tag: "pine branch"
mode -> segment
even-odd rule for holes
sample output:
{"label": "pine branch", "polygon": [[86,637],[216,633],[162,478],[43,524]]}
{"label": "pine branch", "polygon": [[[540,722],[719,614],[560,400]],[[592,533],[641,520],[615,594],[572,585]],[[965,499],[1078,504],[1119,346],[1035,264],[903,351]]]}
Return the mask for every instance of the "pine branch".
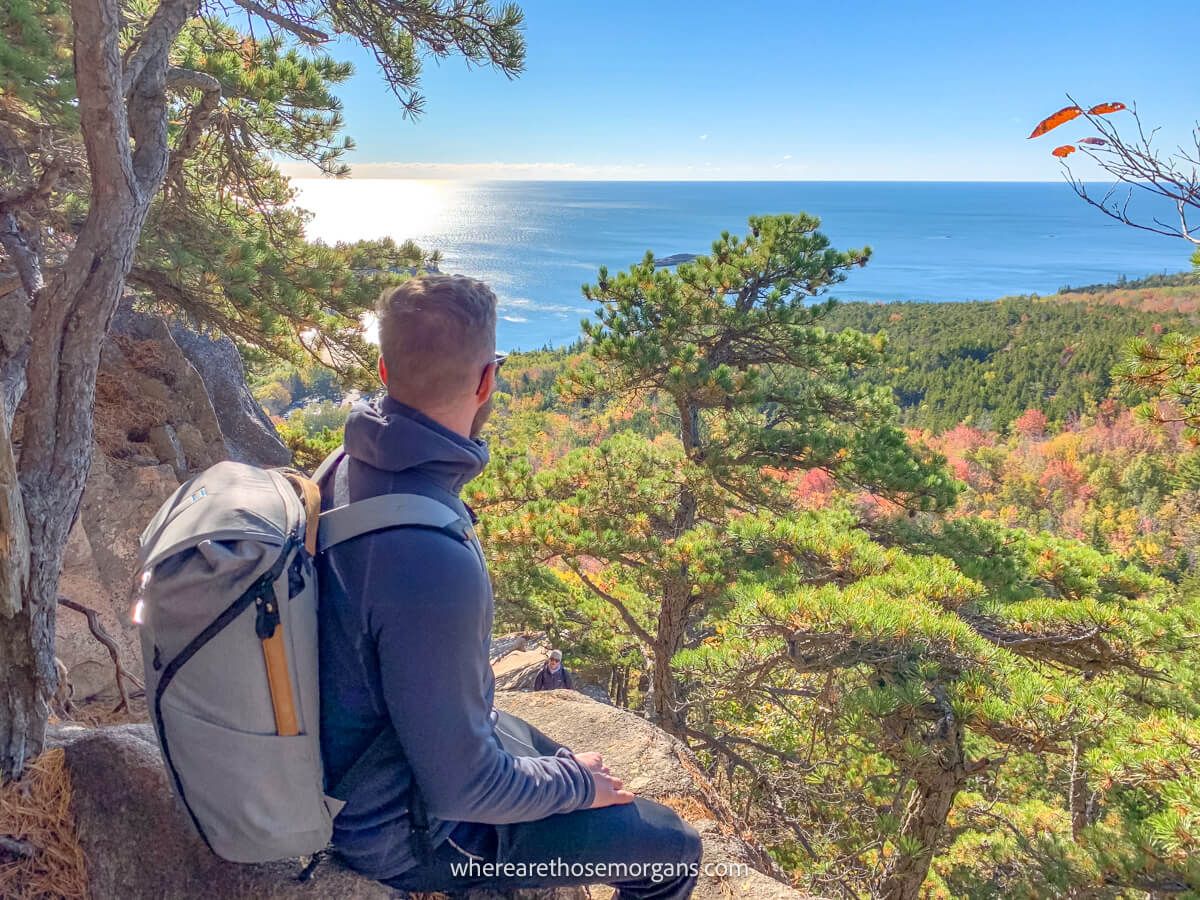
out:
{"label": "pine branch", "polygon": [[1099,626],[1082,626],[1055,632],[1030,633],[1011,629],[994,619],[982,616],[962,616],[981,636],[995,644],[1016,654],[1093,675],[1123,669],[1145,678],[1161,681],[1167,680],[1162,673],[1139,664],[1127,654],[1123,654],[1113,648],[1104,638],[1104,630]]}

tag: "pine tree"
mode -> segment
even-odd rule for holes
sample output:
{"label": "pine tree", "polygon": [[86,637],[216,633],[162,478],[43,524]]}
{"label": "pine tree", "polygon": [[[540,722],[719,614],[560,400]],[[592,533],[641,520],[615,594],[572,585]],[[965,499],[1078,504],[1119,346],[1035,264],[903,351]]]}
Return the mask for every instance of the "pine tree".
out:
{"label": "pine tree", "polygon": [[819,468],[914,511],[945,507],[954,497],[954,485],[933,456],[911,447],[893,423],[895,408],[885,390],[863,386],[853,375],[879,360],[880,342],[849,330],[834,334],[821,327],[833,305],[812,300],[868,258],[868,250],[842,252],[833,250],[810,215],[753,217],[745,239],[723,234],[708,254],[673,270],[655,268],[653,254],[616,277],[601,269],[598,284],[584,288],[585,296],[598,305],[597,320],[583,325],[591,342],[585,363],[570,374],[565,395],[593,404],[611,400],[663,410],[674,422],[672,438],[650,441],[629,432],[569,455],[562,463],[537,475],[523,492],[540,500],[490,527],[495,541],[567,567],[584,588],[611,606],[650,662],[650,712],[671,733],[687,735],[689,718],[672,665],[673,656],[695,637],[706,615],[720,605],[744,564],[739,543],[726,530],[735,517],[787,509],[789,502],[783,479],[762,474]]}
{"label": "pine tree", "polygon": [[[734,755],[756,778],[752,791],[787,818],[825,823],[829,829],[815,851],[818,860],[841,856],[847,846],[870,847],[842,877],[857,875],[879,897],[916,898],[935,855],[948,847],[951,811],[969,786],[1019,809],[1031,787],[1064,773],[1061,787],[1040,795],[1062,812],[1066,842],[1087,842],[1080,855],[1105,853],[1106,840],[1092,828],[1115,798],[1093,796],[1100,777],[1096,761],[1114,752],[1115,734],[1136,731],[1181,701],[1173,686],[1153,698],[1145,684],[1171,685],[1198,620],[1194,601],[1181,606],[1168,585],[1118,560],[1072,542],[1008,530],[977,520],[956,520],[932,529],[899,529],[890,547],[882,546],[844,516],[826,512],[792,517],[745,533],[750,545],[772,547],[794,560],[789,570],[740,586],[718,640],[680,655],[678,662],[700,689],[694,701],[711,715],[709,746],[720,755]],[[1128,884],[1163,867],[1144,856],[1139,865],[1103,873]],[[1109,834],[1141,826],[1119,815],[1105,818]],[[958,818],[968,820],[989,802],[969,796]],[[1136,846],[1126,830],[1119,845]]]}

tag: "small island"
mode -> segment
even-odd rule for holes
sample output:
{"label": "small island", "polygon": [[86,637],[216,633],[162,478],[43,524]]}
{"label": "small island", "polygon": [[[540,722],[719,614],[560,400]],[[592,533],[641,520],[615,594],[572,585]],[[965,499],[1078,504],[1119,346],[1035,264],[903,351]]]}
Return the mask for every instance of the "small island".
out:
{"label": "small island", "polygon": [[673,267],[683,263],[690,262],[697,259],[697,254],[685,253],[679,253],[668,256],[654,259],[655,268]]}

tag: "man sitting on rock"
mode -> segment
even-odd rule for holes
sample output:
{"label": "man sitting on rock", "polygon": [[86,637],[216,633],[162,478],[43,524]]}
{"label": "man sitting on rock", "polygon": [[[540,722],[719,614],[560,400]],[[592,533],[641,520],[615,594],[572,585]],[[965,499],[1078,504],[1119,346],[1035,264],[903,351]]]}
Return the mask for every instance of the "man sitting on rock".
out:
{"label": "man sitting on rock", "polygon": [[550,651],[548,659],[536,676],[533,687],[534,691],[539,691],[559,689],[573,689],[573,685],[569,674],[562,662],[562,650],[555,649]]}
{"label": "man sitting on rock", "polygon": [[[476,888],[497,890],[607,882],[627,898],[686,898],[692,891],[701,850],[698,833],[668,808],[632,795],[594,751],[572,753],[519,719],[495,712],[488,650],[493,618],[493,597],[489,578],[472,544],[433,528],[405,527],[370,533],[343,544],[322,559],[320,620],[321,738],[327,781],[347,803],[335,820],[334,845],[350,867],[401,890],[458,892]],[[459,276],[416,277],[385,293],[379,306],[380,374],[388,393],[377,405],[357,404],[345,425],[345,456],[334,474],[323,481],[326,508],[389,493],[416,493],[438,500],[473,521],[458,492],[489,462],[486,444],[477,438],[489,414],[502,357],[495,353],[496,297],[485,284]]]}

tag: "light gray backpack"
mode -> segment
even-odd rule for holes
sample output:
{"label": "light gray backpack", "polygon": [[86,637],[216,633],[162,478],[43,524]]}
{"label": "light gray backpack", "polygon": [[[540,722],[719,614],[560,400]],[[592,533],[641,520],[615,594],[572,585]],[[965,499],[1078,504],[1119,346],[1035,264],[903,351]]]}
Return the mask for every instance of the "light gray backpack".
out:
{"label": "light gray backpack", "polygon": [[[327,846],[335,817],[357,776],[355,767],[337,786],[324,785],[319,739],[317,554],[365,533],[401,526],[437,528],[478,548],[471,526],[450,507],[426,497],[409,494],[384,495],[322,512],[319,482],[342,456],[339,450],[311,480],[292,470],[267,470],[233,462],[221,462],[182,485],[160,509],[141,536],[141,587],[134,613],[141,630],[149,710],[173,787],[201,836],[216,854],[232,862],[264,862],[310,854]],[[414,809],[414,834],[420,836],[423,814]]]}

